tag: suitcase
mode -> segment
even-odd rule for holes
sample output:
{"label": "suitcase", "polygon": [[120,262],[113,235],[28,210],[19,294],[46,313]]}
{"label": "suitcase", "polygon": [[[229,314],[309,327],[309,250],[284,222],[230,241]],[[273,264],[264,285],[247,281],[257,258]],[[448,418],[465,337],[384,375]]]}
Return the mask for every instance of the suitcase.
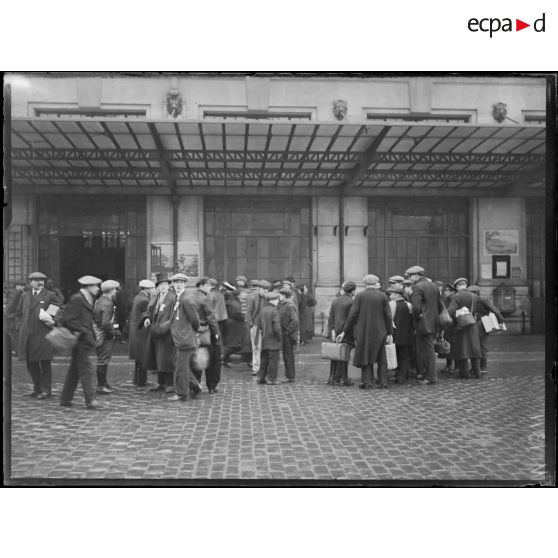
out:
{"label": "suitcase", "polygon": [[334,361],[339,361],[348,362],[350,357],[350,347],[348,344],[344,343],[322,342],[321,349],[321,358]]}

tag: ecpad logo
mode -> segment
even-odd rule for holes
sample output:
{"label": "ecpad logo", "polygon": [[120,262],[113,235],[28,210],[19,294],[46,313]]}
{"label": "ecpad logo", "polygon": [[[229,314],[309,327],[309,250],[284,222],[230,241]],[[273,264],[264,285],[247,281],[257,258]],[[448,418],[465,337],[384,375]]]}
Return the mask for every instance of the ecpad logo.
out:
{"label": "ecpad logo", "polygon": [[[480,19],[476,18],[471,18],[468,22],[468,29],[472,32],[488,32],[490,39],[495,32],[513,32],[512,18],[484,18]],[[533,28],[535,32],[545,32],[545,13],[543,13],[541,17],[535,20],[533,24]],[[515,21],[515,32],[520,31],[532,25],[516,18]]]}

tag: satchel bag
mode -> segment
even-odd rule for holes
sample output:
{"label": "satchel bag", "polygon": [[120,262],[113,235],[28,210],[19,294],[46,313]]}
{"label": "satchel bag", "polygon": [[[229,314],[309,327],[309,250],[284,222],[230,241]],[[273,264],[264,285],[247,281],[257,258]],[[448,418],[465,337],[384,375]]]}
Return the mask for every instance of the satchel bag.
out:
{"label": "satchel bag", "polygon": [[200,326],[197,333],[198,343],[200,347],[209,347],[211,344],[211,335],[209,325],[205,324]]}
{"label": "satchel bag", "polygon": [[347,343],[322,342],[321,347],[321,358],[334,361],[348,362],[350,358],[350,347]]}
{"label": "satchel bag", "polygon": [[500,331],[500,327],[495,314],[491,312],[487,315],[481,317],[481,321],[483,325],[484,329],[487,334],[496,331]]}
{"label": "satchel bag", "polygon": [[191,358],[190,363],[192,370],[199,372],[206,370],[209,364],[210,357],[209,350],[205,347],[198,347],[195,351]]}
{"label": "satchel bag", "polygon": [[170,332],[171,320],[167,320],[157,324],[151,325],[151,334],[154,339],[161,339]]}
{"label": "satchel bag", "polygon": [[474,309],[476,298],[473,294],[473,299],[471,311],[466,307],[463,307],[456,312],[456,321],[458,329],[465,329],[470,327],[476,324],[476,320],[474,314]]}
{"label": "satchel bag", "polygon": [[451,351],[451,345],[444,337],[443,333],[439,335],[434,345],[435,351],[440,358],[445,358]]}
{"label": "satchel bag", "polygon": [[70,355],[75,344],[76,344],[79,334],[75,334],[66,328],[64,327],[55,327],[44,337],[46,339],[57,353],[64,356]]}
{"label": "satchel bag", "polygon": [[439,313],[438,320],[439,329],[447,329],[453,325],[453,321],[447,309],[444,304],[444,306],[441,312]]}
{"label": "satchel bag", "polygon": [[392,370],[396,369],[398,364],[397,362],[396,347],[394,343],[385,344],[385,349],[387,364],[387,369]]}

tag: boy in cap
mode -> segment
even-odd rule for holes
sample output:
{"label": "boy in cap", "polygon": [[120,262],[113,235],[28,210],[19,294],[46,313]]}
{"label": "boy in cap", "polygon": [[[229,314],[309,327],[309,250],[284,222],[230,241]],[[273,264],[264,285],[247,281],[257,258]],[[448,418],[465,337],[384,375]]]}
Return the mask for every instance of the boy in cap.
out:
{"label": "boy in cap", "polygon": [[265,294],[266,302],[259,317],[258,324],[262,337],[262,346],[259,377],[258,384],[276,384],[279,361],[279,351],[281,347],[282,339],[280,318],[277,309],[280,296],[278,292],[272,291]]}
{"label": "boy in cap", "polygon": [[295,381],[295,350],[298,340],[299,322],[296,310],[291,302],[291,298],[293,294],[292,290],[288,288],[283,288],[279,293],[279,302],[277,306],[277,311],[279,315],[281,325],[282,341],[283,360],[285,368],[285,379],[281,381],[292,383]]}
{"label": "boy in cap", "polygon": [[60,401],[60,406],[70,406],[79,380],[81,383],[87,409],[98,409],[99,405],[95,397],[95,373],[90,361],[90,355],[95,348],[96,340],[93,325],[93,318],[94,300],[99,291],[100,279],[92,276],[84,276],[77,280],[81,287],[79,292],[71,296],[62,318],[62,324],[71,331],[79,335],[78,339],[72,350],[70,365],[66,375]]}
{"label": "boy in cap", "polygon": [[145,365],[145,350],[147,343],[148,330],[142,326],[147,315],[147,309],[155,292],[155,283],[147,278],[139,282],[139,291],[134,298],[130,315],[129,330],[129,358],[135,361],[133,383],[139,387],[144,387],[147,383],[147,369]]}
{"label": "boy in cap", "polygon": [[21,294],[15,314],[15,318],[19,325],[18,350],[18,359],[26,361],[28,371],[33,383],[33,390],[28,396],[45,399],[51,395],[52,373],[51,361],[54,354],[53,348],[45,338],[54,324],[54,320],[47,311],[51,306],[58,308],[62,306],[62,301],[55,293],[44,288],[46,276],[39,272],[33,272],[28,277],[30,289]]}
{"label": "boy in cap", "polygon": [[120,338],[120,334],[119,325],[116,320],[114,300],[119,283],[113,280],[108,280],[101,283],[101,290],[102,294],[95,303],[93,314],[94,323],[97,329],[97,343],[96,347],[97,351],[97,393],[104,394],[112,393],[113,390],[107,380],[107,372],[108,366],[111,360],[114,344],[116,339]]}
{"label": "boy in cap", "polygon": [[261,349],[261,336],[257,325],[261,311],[265,303],[265,294],[270,284],[266,281],[261,281],[253,282],[254,288],[248,298],[247,305],[246,322],[250,332],[252,347],[252,375],[255,376],[259,373]]}
{"label": "boy in cap", "polygon": [[390,299],[390,307],[393,319],[394,327],[394,341],[396,348],[397,361],[398,365],[396,372],[396,383],[403,384],[407,382],[409,371],[411,354],[412,336],[412,305],[408,302],[404,300],[404,292],[402,286],[397,285],[393,285],[388,288],[387,293]]}

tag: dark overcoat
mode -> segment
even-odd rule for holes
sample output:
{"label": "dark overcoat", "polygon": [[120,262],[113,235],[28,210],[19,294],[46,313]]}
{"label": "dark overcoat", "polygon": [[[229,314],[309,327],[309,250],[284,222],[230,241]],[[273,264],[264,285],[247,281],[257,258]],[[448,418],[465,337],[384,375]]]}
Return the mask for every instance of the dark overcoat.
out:
{"label": "dark overcoat", "polygon": [[18,306],[15,314],[17,322],[19,323],[18,344],[18,356],[19,360],[39,361],[44,360],[52,360],[54,353],[52,346],[44,337],[52,330],[39,319],[40,308],[46,311],[51,304],[60,307],[62,306],[62,300],[54,292],[43,288],[34,298],[31,290],[26,291],[20,296]]}
{"label": "dark overcoat", "polygon": [[147,309],[150,302],[150,297],[143,291],[137,294],[134,298],[130,315],[129,330],[129,358],[135,360],[143,362],[147,340],[148,331],[143,326],[143,322],[147,314]]}
{"label": "dark overcoat", "polygon": [[278,303],[277,309],[280,319],[282,335],[288,337],[291,341],[298,342],[299,324],[299,319],[295,306],[286,300]]}
{"label": "dark overcoat", "polygon": [[196,333],[200,326],[198,315],[195,307],[192,301],[187,295],[186,291],[183,291],[176,301],[173,310],[171,321],[171,332],[174,343],[178,351],[188,350],[198,348],[198,343]]}
{"label": "dark overcoat", "polygon": [[[452,355],[455,360],[459,360],[471,358],[481,358],[481,349],[478,329],[479,325],[477,322],[475,325],[462,329],[455,328],[453,338]],[[478,310],[476,307],[479,302],[479,296],[467,291],[463,290],[454,294],[451,299],[448,309],[451,317],[456,321],[456,311],[462,307],[466,307],[471,311],[474,301],[475,305],[474,311]]]}
{"label": "dark overcoat", "polygon": [[282,336],[280,318],[277,308],[271,303],[266,303],[262,309],[258,319],[258,327],[262,333],[262,339],[261,350],[278,350],[281,348],[282,340]]}
{"label": "dark overcoat", "polygon": [[251,353],[252,351],[250,336],[242,311],[242,307],[241,302],[237,296],[233,294],[227,296],[226,300],[227,319],[224,325],[224,336],[223,343],[225,347],[238,351],[240,353]]}
{"label": "dark overcoat", "polygon": [[[339,335],[343,330],[353,303],[353,299],[352,295],[348,293],[344,293],[333,300],[329,314],[328,321],[328,328],[329,332],[335,331],[336,335]],[[351,332],[344,336],[343,342],[354,345],[354,338]]]}
{"label": "dark overcoat", "polygon": [[64,310],[61,323],[71,331],[80,334],[78,338],[77,345],[84,350],[92,350],[95,346],[96,340],[93,325],[93,306],[81,291],[71,296]]}
{"label": "dark overcoat", "polygon": [[146,312],[151,324],[147,331],[146,351],[144,357],[145,368],[149,370],[155,370],[159,372],[173,372],[176,358],[175,347],[170,330],[161,337],[152,335],[154,326],[160,326],[163,322],[170,321],[172,316],[174,306],[176,301],[176,297],[173,291],[169,290],[160,304],[158,295],[149,305]]}
{"label": "dark overcoat", "polygon": [[314,328],[312,316],[313,316],[313,312],[312,308],[317,304],[315,299],[311,293],[301,293],[299,301],[299,313],[300,331],[308,334],[304,337],[312,337]]}
{"label": "dark overcoat", "polygon": [[437,285],[422,276],[412,287],[411,303],[413,308],[413,319],[417,335],[437,333],[438,328],[438,314],[443,310],[443,305],[440,293]]}
{"label": "dark overcoat", "polygon": [[386,340],[386,335],[393,335],[392,317],[388,299],[384,293],[372,288],[367,288],[356,295],[343,330],[346,335],[352,332],[356,341],[353,364],[358,367],[370,365],[376,362]]}

